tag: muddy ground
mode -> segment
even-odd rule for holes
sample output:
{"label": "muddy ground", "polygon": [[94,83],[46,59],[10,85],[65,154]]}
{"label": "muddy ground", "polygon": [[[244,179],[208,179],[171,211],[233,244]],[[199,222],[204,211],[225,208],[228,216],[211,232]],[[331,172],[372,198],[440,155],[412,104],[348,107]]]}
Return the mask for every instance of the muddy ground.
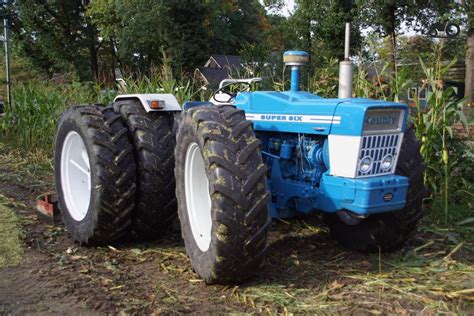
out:
{"label": "muddy ground", "polygon": [[50,226],[39,220],[34,213],[33,202],[38,194],[51,188],[51,183],[46,181],[38,184],[13,170],[0,168],[0,193],[10,201],[22,224],[23,257],[20,264],[0,270],[0,314],[60,314],[149,313],[225,313],[236,312],[269,314],[286,313],[365,313],[423,313],[474,314],[474,244],[468,234],[447,228],[441,229],[425,223],[409,241],[405,248],[395,253],[366,255],[346,250],[337,245],[317,216],[274,222],[270,235],[270,250],[267,260],[251,281],[237,286],[207,286],[192,272],[177,228],[165,239],[155,243],[124,243],[95,248],[81,247],[70,239],[62,224]]}

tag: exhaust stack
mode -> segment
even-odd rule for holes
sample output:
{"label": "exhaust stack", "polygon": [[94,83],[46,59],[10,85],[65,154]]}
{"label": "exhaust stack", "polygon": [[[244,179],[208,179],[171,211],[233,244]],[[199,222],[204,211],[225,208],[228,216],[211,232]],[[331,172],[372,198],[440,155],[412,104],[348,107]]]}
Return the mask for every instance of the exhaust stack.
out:
{"label": "exhaust stack", "polygon": [[345,34],[344,60],[340,62],[339,79],[338,98],[352,98],[353,71],[353,64],[349,58],[350,54],[350,23],[346,23]]}

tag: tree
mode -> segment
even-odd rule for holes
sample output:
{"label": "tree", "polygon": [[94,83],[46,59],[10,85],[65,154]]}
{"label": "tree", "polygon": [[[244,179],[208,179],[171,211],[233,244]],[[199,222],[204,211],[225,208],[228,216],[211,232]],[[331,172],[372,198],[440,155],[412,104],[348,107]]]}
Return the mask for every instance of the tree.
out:
{"label": "tree", "polygon": [[190,0],[182,0],[178,1],[171,1],[169,9],[169,28],[165,35],[166,44],[165,47],[166,52],[170,55],[176,68],[183,71],[190,72],[203,63],[209,56],[209,51],[212,46],[212,42],[207,29],[206,31],[207,21],[207,17],[209,14],[209,7],[205,5],[200,1]]}
{"label": "tree", "polygon": [[136,67],[141,70],[149,69],[151,65],[158,65],[162,63],[169,63],[175,70],[189,72],[197,66],[202,64],[211,53],[226,54],[235,54],[246,44],[254,44],[263,40],[262,31],[265,24],[265,13],[258,0],[224,1],[211,0],[207,1],[193,0],[162,1],[146,0],[95,0],[89,5],[88,13],[99,28],[102,35],[116,47],[117,57],[122,64]]}
{"label": "tree", "polygon": [[441,0],[421,1],[399,0],[357,0],[358,5],[361,6],[361,13],[360,18],[364,26],[369,26],[382,35],[389,36],[392,44],[392,63],[394,71],[396,71],[396,59],[397,43],[396,39],[403,24],[408,27],[413,27],[415,23],[421,25],[422,28],[429,29],[434,23],[439,21],[445,23],[452,19],[456,20],[464,24],[467,36],[465,61],[466,65],[465,92],[467,99],[467,104],[474,104],[474,1],[470,0]]}
{"label": "tree", "polygon": [[432,54],[433,50],[433,41],[431,38],[424,36],[399,36],[397,46],[398,44],[397,57],[397,63],[404,65],[418,65],[420,58],[427,61]]}
{"label": "tree", "polygon": [[164,63],[172,65],[174,69],[179,71],[183,70],[188,71],[203,61],[208,53],[209,37],[206,27],[206,20],[208,13],[208,7],[201,1],[189,0],[167,1],[139,0],[96,0],[91,3],[88,9],[88,13],[96,24],[105,38],[113,44],[117,52],[117,57],[123,66],[128,66],[142,70],[147,70],[153,65]]}
{"label": "tree", "polygon": [[168,8],[163,1],[141,0],[132,0],[128,1],[122,0],[97,0],[91,2],[87,12],[100,31],[101,35],[113,45],[113,49],[117,59],[122,66],[138,69],[143,71],[150,68],[153,65],[159,65],[166,54],[165,47],[165,32],[169,24]]}
{"label": "tree", "polygon": [[211,33],[212,48],[211,49],[212,53],[227,54],[236,54],[241,48],[247,44],[257,44],[264,40],[263,34],[268,24],[266,20],[266,14],[263,7],[258,0],[241,0],[237,1],[231,0],[210,0],[208,5],[212,8],[208,19],[209,23],[208,27]]}
{"label": "tree", "polygon": [[99,69],[97,55],[102,43],[98,40],[98,31],[85,15],[85,8],[83,0],[17,0],[12,9],[13,15],[12,28],[19,47],[23,55],[31,59],[33,64],[43,69],[49,74],[59,71],[73,71],[82,80],[98,79]]}
{"label": "tree", "polygon": [[360,8],[359,12],[359,16],[362,26],[372,28],[374,32],[378,33],[384,37],[388,36],[390,45],[390,62],[394,73],[396,73],[397,55],[396,57],[397,47],[397,38],[403,23],[408,24],[412,22],[416,14],[422,12],[422,9],[419,4],[420,2],[409,0],[357,0],[357,4]]}
{"label": "tree", "polygon": [[353,18],[357,8],[353,5],[352,1],[342,0],[297,0],[295,12],[290,18],[291,27],[298,41],[298,48],[308,51],[312,53],[312,64],[323,62],[324,57],[335,57],[339,59],[343,59],[344,50],[345,22],[351,22],[351,52],[356,52],[360,46],[360,34],[358,21]]}
{"label": "tree", "polygon": [[467,97],[466,110],[468,106],[474,106],[474,0],[463,0],[462,4],[467,15],[467,40],[466,44],[467,48],[466,53],[466,66],[465,89],[465,96]]}

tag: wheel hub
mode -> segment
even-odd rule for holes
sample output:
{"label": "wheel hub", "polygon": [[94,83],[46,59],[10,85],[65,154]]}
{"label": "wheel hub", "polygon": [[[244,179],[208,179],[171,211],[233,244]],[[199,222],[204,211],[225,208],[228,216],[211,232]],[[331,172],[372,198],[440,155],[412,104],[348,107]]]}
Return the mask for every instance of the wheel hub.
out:
{"label": "wheel hub", "polygon": [[67,133],[62,149],[60,166],[61,174],[61,187],[63,191],[63,196],[69,213],[74,220],[81,221],[86,217],[89,207],[91,196],[91,178],[89,157],[84,142],[79,134],[74,131]]}
{"label": "wheel hub", "polygon": [[209,190],[209,184],[204,162],[201,151],[197,143],[193,142],[189,146],[186,153],[185,166],[185,185],[186,207],[193,237],[200,250],[204,252],[208,250],[211,242],[211,230],[212,226],[211,209],[211,200]]}

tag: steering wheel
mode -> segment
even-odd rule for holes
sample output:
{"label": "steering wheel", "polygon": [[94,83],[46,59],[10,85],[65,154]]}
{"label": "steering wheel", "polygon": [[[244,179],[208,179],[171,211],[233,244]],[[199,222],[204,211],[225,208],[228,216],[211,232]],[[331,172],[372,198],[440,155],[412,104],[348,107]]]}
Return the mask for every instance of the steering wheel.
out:
{"label": "steering wheel", "polygon": [[[237,96],[238,93],[244,91],[249,91],[251,86],[251,83],[247,82],[232,82],[227,84],[226,84],[221,87],[214,92],[212,97],[216,102],[221,103],[228,103]],[[234,85],[244,86],[246,87],[242,89],[238,89],[238,91],[236,91],[232,89],[229,88],[232,86],[236,86]],[[228,98],[224,100],[217,99],[216,96],[221,95],[223,94],[228,96]]]}

